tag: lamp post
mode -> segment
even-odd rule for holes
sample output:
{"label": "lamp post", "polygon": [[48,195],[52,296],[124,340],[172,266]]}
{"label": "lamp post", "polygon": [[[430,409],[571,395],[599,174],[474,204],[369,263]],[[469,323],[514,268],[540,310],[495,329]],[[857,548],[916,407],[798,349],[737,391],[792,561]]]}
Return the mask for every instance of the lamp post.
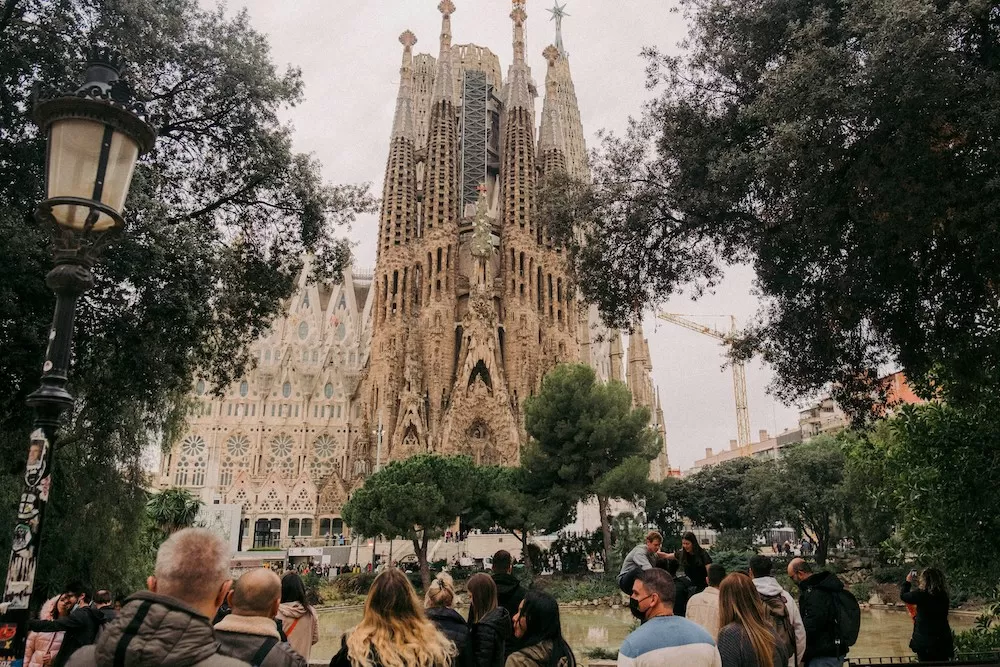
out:
{"label": "lamp post", "polygon": [[157,133],[149,123],[143,105],[135,101],[128,86],[119,77],[124,65],[122,58],[107,49],[90,49],[84,83],[73,93],[47,93],[37,96],[33,119],[47,137],[46,170],[46,199],[35,209],[36,220],[52,232],[55,267],[46,275],[46,283],[57,297],[39,388],[27,397],[27,404],[35,412],[3,598],[0,602],[0,664],[23,654],[29,609],[41,592],[34,588],[43,519],[50,492],[54,447],[61,414],[74,404],[67,386],[77,299],[94,285],[92,268],[104,246],[126,226],[121,214],[139,155],[152,149]]}

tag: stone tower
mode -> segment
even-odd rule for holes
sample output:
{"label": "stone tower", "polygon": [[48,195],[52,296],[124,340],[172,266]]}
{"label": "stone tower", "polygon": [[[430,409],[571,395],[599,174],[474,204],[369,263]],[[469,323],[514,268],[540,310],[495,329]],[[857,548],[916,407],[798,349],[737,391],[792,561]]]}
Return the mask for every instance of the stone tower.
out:
{"label": "stone tower", "polygon": [[[547,65],[541,126],[536,133],[535,97],[539,96],[525,54],[526,3],[512,2],[513,61],[503,82],[497,57],[486,47],[452,44],[453,0],[443,0],[438,6],[442,19],[438,58],[411,53],[416,40],[408,31],[401,38],[404,48],[397,104],[386,171],[375,277],[376,291],[370,363],[359,393],[365,424],[352,454],[352,470],[362,471],[421,452],[466,453],[481,463],[516,464],[523,439],[523,401],[537,391],[544,374],[559,362],[594,361],[602,344],[591,341],[587,307],[580,303],[569,280],[565,252],[546,235],[537,214],[537,188],[546,176],[561,170],[582,177],[586,172],[586,152],[575,92],[564,52],[553,45],[544,52]],[[611,363],[605,358],[599,369],[606,378]]]}

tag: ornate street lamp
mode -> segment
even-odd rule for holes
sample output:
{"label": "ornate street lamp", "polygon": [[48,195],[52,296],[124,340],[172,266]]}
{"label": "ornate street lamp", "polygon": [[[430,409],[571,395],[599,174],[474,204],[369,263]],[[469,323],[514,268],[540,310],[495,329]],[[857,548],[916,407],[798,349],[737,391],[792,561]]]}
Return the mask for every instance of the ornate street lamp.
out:
{"label": "ornate street lamp", "polygon": [[55,267],[47,274],[46,283],[57,297],[39,388],[26,399],[35,415],[30,441],[23,490],[18,507],[11,554],[0,610],[6,613],[0,625],[0,660],[22,655],[38,560],[43,516],[50,492],[54,444],[61,414],[73,405],[73,398],[66,389],[77,299],[94,285],[92,267],[104,245],[125,227],[121,212],[127,197],[137,159],[152,148],[157,137],[142,104],[135,102],[128,86],[119,77],[125,63],[117,54],[105,49],[90,50],[84,83],[74,93],[43,93],[36,98],[34,120],[47,137],[46,174],[46,199],[38,205],[34,217],[53,233]]}

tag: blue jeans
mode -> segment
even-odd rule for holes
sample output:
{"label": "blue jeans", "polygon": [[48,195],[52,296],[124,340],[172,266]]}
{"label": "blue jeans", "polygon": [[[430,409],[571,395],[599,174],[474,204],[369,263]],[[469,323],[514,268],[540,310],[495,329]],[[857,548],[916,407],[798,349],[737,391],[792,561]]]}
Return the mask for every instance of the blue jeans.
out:
{"label": "blue jeans", "polygon": [[847,657],[821,656],[823,657],[815,657],[810,659],[805,667],[842,667]]}

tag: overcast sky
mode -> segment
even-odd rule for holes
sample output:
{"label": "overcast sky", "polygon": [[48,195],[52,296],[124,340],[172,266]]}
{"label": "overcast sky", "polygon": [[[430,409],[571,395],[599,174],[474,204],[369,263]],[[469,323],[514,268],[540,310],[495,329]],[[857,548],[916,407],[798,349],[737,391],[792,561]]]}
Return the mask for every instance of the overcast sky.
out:
{"label": "overcast sky", "polygon": [[[397,37],[410,28],[418,37],[417,51],[437,55],[440,19],[436,0],[369,0],[363,3],[340,0],[231,0],[226,5],[230,14],[246,6],[254,26],[269,37],[276,64],[301,67],[305,84],[305,101],[286,115],[295,128],[296,150],[314,153],[323,164],[325,177],[332,182],[370,182],[380,195],[397,88],[401,48]],[[588,144],[593,147],[599,129],[620,130],[651,94],[644,87],[644,63],[638,52],[647,44],[674,52],[686,29],[681,16],[673,11],[674,0],[568,0],[563,40],[569,55]],[[646,326],[654,363],[654,380],[660,389],[665,416],[671,466],[686,469],[709,448],[724,449],[736,433],[732,372],[722,368],[724,361],[719,344],[712,339],[649,317]],[[488,47],[499,56],[505,73],[512,56],[509,0],[454,0],[457,8],[452,20],[454,44],[473,43]],[[669,312],[705,315],[735,315],[744,323],[758,308],[751,292],[752,270],[737,266],[716,293],[695,303],[680,297],[663,306]],[[753,440],[760,428],[774,432],[797,426],[797,410],[780,405],[764,391],[772,373],[755,363],[746,369]],[[527,53],[536,80],[544,84],[543,48],[554,41],[554,26],[547,11],[551,1],[528,0]],[[374,264],[377,217],[362,219],[351,231],[358,266],[369,268]],[[201,0],[206,7],[215,6],[215,0]]]}

